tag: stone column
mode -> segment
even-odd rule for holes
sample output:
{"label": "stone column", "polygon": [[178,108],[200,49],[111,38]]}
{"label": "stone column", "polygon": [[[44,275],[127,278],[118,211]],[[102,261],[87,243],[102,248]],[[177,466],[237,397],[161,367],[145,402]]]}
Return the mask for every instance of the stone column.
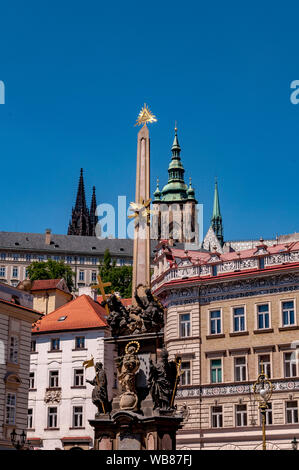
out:
{"label": "stone column", "polygon": [[[133,271],[132,294],[132,298],[134,298],[135,287],[141,284],[150,286],[150,222],[149,217],[142,217],[141,215],[135,219],[134,245],[133,254]],[[136,186],[135,201],[137,204],[148,201],[150,198],[150,146],[149,131],[145,123],[138,133],[137,150]]]}

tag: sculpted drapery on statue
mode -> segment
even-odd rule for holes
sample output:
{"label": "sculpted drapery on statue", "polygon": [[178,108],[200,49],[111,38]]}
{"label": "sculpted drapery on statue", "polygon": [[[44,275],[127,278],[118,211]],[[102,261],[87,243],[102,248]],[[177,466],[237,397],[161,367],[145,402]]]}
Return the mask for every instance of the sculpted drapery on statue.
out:
{"label": "sculpted drapery on statue", "polygon": [[137,353],[140,347],[139,343],[136,341],[132,341],[127,344],[125,351],[125,355],[118,357],[116,361],[117,365],[118,373],[118,379],[121,386],[123,392],[120,397],[120,408],[123,409],[132,410],[136,409],[138,403],[138,399],[136,391],[135,377],[140,365],[140,362]]}
{"label": "sculpted drapery on statue", "polygon": [[152,397],[154,404],[154,409],[158,409],[161,411],[169,411],[173,408],[174,398],[179,380],[180,370],[180,360],[174,361],[168,361],[168,353],[165,347],[160,352],[160,358],[155,365],[151,360],[150,363],[150,369],[149,384]]}
{"label": "sculpted drapery on statue", "polygon": [[94,379],[90,381],[90,380],[86,379],[86,383],[87,382],[94,386],[92,393],[92,403],[96,406],[98,410],[98,414],[103,414],[107,413],[111,411],[111,404],[108,399],[107,384],[107,379],[106,374],[103,368],[103,364],[100,362],[96,362],[95,367],[96,375]]}
{"label": "sculpted drapery on statue", "polygon": [[101,305],[108,305],[110,313],[107,318],[107,322],[111,329],[112,336],[118,336],[129,335],[138,333],[153,332],[159,332],[164,325],[164,308],[157,298],[154,297],[149,288],[145,288],[146,297],[141,297],[138,293],[138,289],[144,287],[140,285],[136,287],[134,298],[135,296],[136,306],[125,308],[120,299],[116,294],[112,294],[107,301],[103,301]]}

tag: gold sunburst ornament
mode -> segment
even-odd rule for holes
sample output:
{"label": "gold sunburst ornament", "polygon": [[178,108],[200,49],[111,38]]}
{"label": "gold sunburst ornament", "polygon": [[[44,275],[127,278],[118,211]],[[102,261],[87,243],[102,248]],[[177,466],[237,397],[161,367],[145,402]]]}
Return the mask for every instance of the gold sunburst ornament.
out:
{"label": "gold sunburst ornament", "polygon": [[136,122],[135,126],[140,125],[144,125],[148,122],[153,123],[153,122],[157,122],[157,120],[156,116],[152,113],[151,112],[146,104],[144,104],[144,105],[140,112],[136,121]]}
{"label": "gold sunburst ornament", "polygon": [[151,212],[149,208],[150,207],[151,199],[149,199],[145,201],[141,198],[140,203],[132,202],[130,204],[129,210],[135,213],[133,214],[128,216],[128,218],[142,218],[140,217],[147,218],[151,213]]}

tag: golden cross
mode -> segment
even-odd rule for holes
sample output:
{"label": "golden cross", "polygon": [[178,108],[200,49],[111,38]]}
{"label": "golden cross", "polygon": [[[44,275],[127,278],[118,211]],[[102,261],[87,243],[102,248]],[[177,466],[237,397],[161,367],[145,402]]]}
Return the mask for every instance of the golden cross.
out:
{"label": "golden cross", "polygon": [[[91,287],[96,288],[98,288],[100,291],[104,301],[107,302],[107,298],[105,292],[105,287],[107,287],[111,286],[111,282],[109,282],[103,283],[103,282],[100,275],[97,276],[98,281],[98,285],[94,285]],[[106,303],[105,308],[108,316],[110,312],[108,306]]]}

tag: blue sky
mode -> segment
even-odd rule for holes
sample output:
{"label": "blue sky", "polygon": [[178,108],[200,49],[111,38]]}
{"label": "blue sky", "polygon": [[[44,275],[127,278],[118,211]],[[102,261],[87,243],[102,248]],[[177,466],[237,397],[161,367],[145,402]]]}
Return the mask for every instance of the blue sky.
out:
{"label": "blue sky", "polygon": [[175,120],[177,120],[183,163],[186,170],[186,182],[191,175],[199,202],[204,204],[205,231],[208,227],[212,209],[214,179],[218,178],[225,239],[249,239],[299,231],[298,190],[299,105],[292,105],[290,83],[299,78],[298,31],[299,6],[295,3],[222,1],[206,2],[190,1],[112,2],[66,0],[16,1],[1,4],[0,29],[0,78],[6,85],[6,104],[0,106],[1,205],[0,230],[42,232],[48,227],[55,233],[66,233],[72,205],[75,200],[80,168],[83,167],[88,202],[91,197],[92,185],[96,186],[98,202],[116,204],[118,195],[127,195],[128,202],[134,198],[137,129],[134,124],[141,107],[145,101],[158,118],[158,122],[150,127],[151,141],[151,175],[153,192],[157,175],[162,185],[166,183]]}

